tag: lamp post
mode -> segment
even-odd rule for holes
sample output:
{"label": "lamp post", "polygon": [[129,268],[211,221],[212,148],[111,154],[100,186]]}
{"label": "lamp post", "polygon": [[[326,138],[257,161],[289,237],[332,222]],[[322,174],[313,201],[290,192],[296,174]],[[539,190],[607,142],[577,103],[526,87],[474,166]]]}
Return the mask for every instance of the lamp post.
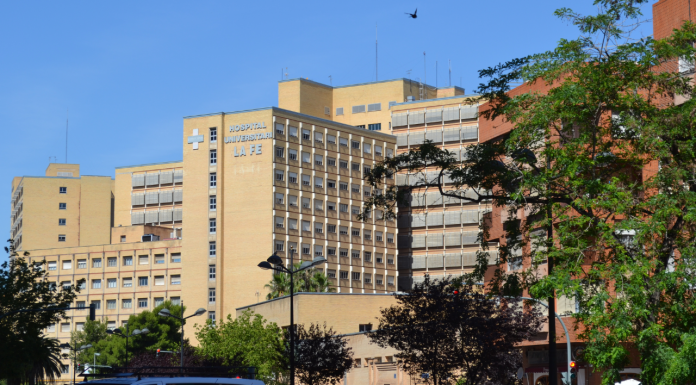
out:
{"label": "lamp post", "polygon": [[129,335],[126,327],[126,333],[122,333],[121,329],[118,328],[113,330],[107,329],[107,333],[112,335],[116,335],[121,337],[126,338],[125,353],[126,351],[126,363],[125,367],[128,368],[128,341],[129,337],[133,337],[139,335],[145,335],[149,333],[149,330],[146,328],[133,330]]}
{"label": "lamp post", "polygon": [[294,249],[290,248],[291,257],[290,258],[291,264],[289,268],[285,267],[281,258],[274,253],[274,254],[265,261],[259,263],[258,267],[265,269],[278,269],[290,275],[290,329],[289,333],[290,337],[290,385],[295,385],[295,376],[294,369],[295,364],[294,315],[294,274],[307,269],[327,262],[327,259],[321,256],[316,257],[313,261],[304,261],[296,270],[292,264]]}
{"label": "lamp post", "polygon": [[93,345],[89,344],[83,345],[78,348],[77,347],[73,348],[69,343],[63,343],[65,344],[60,344],[59,347],[68,349],[73,352],[74,359],[73,366],[73,384],[77,383],[76,382],[77,360],[77,352],[93,347],[91,346]]}
{"label": "lamp post", "polygon": [[169,317],[177,319],[181,322],[181,330],[180,353],[180,367],[183,368],[179,371],[181,372],[183,371],[184,361],[184,351],[183,347],[184,335],[184,330],[185,320],[192,317],[197,316],[203,315],[206,311],[206,309],[200,308],[193,314],[187,317],[183,317],[184,308],[183,303],[181,301],[182,317],[177,316],[172,314],[167,308],[163,309],[157,314],[164,317]]}
{"label": "lamp post", "polygon": [[[96,353],[95,351],[94,356],[94,360],[93,369],[91,370],[96,371],[96,356],[100,356],[100,353]],[[97,373],[92,373],[95,374]]]}

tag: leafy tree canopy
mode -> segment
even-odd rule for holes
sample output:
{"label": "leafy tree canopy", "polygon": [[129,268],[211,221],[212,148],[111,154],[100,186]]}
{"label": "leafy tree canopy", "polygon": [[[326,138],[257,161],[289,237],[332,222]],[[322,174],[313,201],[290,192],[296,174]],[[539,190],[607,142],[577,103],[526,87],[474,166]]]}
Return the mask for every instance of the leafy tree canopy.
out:
{"label": "leafy tree canopy", "polygon": [[[331,286],[331,282],[324,272],[316,269],[307,269],[296,274],[294,278],[294,293],[303,292],[336,292],[336,288]],[[270,282],[264,286],[270,291],[265,298],[270,299],[278,298],[290,294],[290,278],[288,274],[284,273],[274,274]],[[296,270],[300,267],[301,263],[297,263],[293,265]]]}
{"label": "leafy tree canopy", "polygon": [[228,314],[227,321],[221,320],[214,328],[209,319],[205,325],[196,325],[196,337],[200,345],[199,350],[202,356],[209,359],[221,360],[224,365],[234,366],[257,367],[257,377],[268,384],[278,383],[285,373],[287,367],[283,353],[284,349],[283,335],[279,327],[274,323],[269,323],[259,314],[254,314],[252,310],[247,310],[234,320]]}
{"label": "leafy tree canopy", "polygon": [[21,256],[11,243],[6,249],[9,254],[9,260],[0,266],[0,318],[0,375],[0,379],[7,379],[9,384],[17,384],[23,381],[31,382],[46,375],[50,378],[59,374],[59,360],[60,352],[57,345],[43,337],[44,330],[50,325],[59,323],[65,316],[65,310],[35,311],[41,309],[70,307],[79,291],[79,284],[59,287],[53,282],[48,281],[48,273],[45,268],[45,262],[27,262],[26,258],[29,254],[25,251]]}
{"label": "leafy tree canopy", "polygon": [[[580,311],[573,316],[584,325],[579,336],[587,342],[584,359],[604,372],[604,384],[615,383],[620,370],[628,364],[630,346],[638,347],[642,363],[641,381],[652,384],[685,384],[695,367],[687,358],[696,328],[696,303],[693,288],[696,283],[696,108],[690,77],[680,75],[678,61],[694,62],[696,25],[687,21],[667,39],[633,39],[631,34],[641,17],[639,6],[648,0],[595,0],[599,13],[587,17],[564,7],[555,13],[578,27],[581,35],[575,40],[561,39],[554,50],[517,59],[480,71],[488,81],[479,86],[480,102],[487,102],[480,118],[513,128],[509,133],[491,141],[470,146],[461,163],[449,152],[429,143],[388,160],[374,168],[367,180],[378,192],[364,208],[363,215],[378,206],[392,215],[395,202],[403,201],[408,190],[384,187],[384,177],[400,172],[423,175],[416,187],[436,188],[441,194],[470,202],[489,202],[505,210],[499,257],[489,287],[494,294],[528,290],[533,297],[548,298],[555,293],[578,300]],[[481,252],[469,282],[481,280],[489,269],[487,252]],[[526,268],[508,272],[507,261],[522,253]],[[489,241],[490,219],[483,224],[481,244],[485,251]],[[548,276],[538,274],[538,267],[549,260],[555,266]],[[425,168],[441,170],[436,177],[428,179]],[[524,82],[520,92],[508,93],[519,80]],[[543,235],[552,228],[553,242]],[[675,105],[675,95],[686,101]]]}
{"label": "leafy tree canopy", "polygon": [[[297,325],[295,357],[296,376],[300,383],[307,385],[335,385],[341,382],[345,373],[352,367],[352,349],[347,346],[347,340],[343,337],[336,335],[332,328],[327,328],[325,323],[322,328],[319,324],[311,324],[308,329],[303,325]],[[289,344],[286,354],[290,354]]]}

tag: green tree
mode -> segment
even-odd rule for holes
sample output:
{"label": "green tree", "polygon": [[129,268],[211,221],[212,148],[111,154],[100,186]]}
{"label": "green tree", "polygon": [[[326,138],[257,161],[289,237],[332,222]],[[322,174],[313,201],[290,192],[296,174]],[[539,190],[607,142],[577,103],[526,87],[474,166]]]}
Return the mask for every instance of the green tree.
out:
{"label": "green tree", "polygon": [[[554,50],[514,60],[479,72],[490,81],[480,86],[481,102],[489,102],[481,118],[512,125],[512,130],[502,138],[471,146],[462,163],[431,143],[383,162],[366,179],[377,190],[383,189],[383,177],[399,172],[421,173],[427,166],[441,170],[435,179],[422,178],[420,185],[437,189],[444,195],[470,202],[490,202],[506,211],[500,250],[489,289],[496,293],[518,293],[524,289],[537,298],[549,298],[555,294],[577,299],[580,311],[573,316],[582,325],[580,336],[587,344],[583,359],[604,372],[604,384],[617,382],[619,371],[629,363],[629,348],[637,347],[642,365],[641,381],[647,384],[686,384],[695,364],[689,357],[696,332],[696,301],[692,291],[696,281],[696,107],[691,78],[680,75],[678,61],[694,61],[696,26],[688,21],[665,40],[631,39],[630,34],[641,16],[638,6],[645,0],[595,0],[599,14],[586,16],[561,8],[555,13],[578,27],[582,36],[573,40],[561,39]],[[393,206],[409,191],[387,188],[365,205],[363,215],[377,205],[393,215]],[[488,269],[488,222],[484,221],[477,269],[467,278],[481,280]],[[507,272],[506,262],[521,252],[529,268]],[[548,261],[554,267],[548,276],[538,276],[536,267]],[[520,80],[529,91],[511,96],[507,92]],[[674,95],[682,95],[686,101],[678,105],[672,102]],[[553,242],[534,234],[553,232]],[[528,214],[523,220],[516,219],[520,209]]]}
{"label": "green tree", "polygon": [[[158,315],[159,311],[167,307],[173,315],[180,315],[182,310],[180,305],[174,305],[170,301],[166,301],[151,311],[147,310],[130,316],[125,327],[120,328],[123,334],[130,334],[133,330],[147,328],[150,332],[146,335],[140,335],[128,338],[128,355],[129,359],[146,352],[154,353],[157,349],[175,351],[179,350],[181,336],[180,332],[181,328],[179,321],[170,317],[162,317]],[[78,353],[78,363],[93,363],[95,352],[100,353],[96,358],[97,365],[124,366],[126,361],[126,339],[116,335],[110,335],[106,333],[108,320],[86,321],[84,330],[80,332],[73,332],[71,338],[75,346],[81,346],[87,344],[92,344],[92,348],[86,349]]]}
{"label": "green tree", "polygon": [[11,243],[6,250],[9,254],[9,261],[0,265],[0,347],[0,378],[5,379],[9,385],[35,381],[44,376],[50,379],[59,374],[56,370],[59,364],[56,358],[60,353],[55,344],[43,337],[43,331],[50,325],[58,323],[65,315],[65,311],[60,310],[40,311],[35,310],[51,308],[62,308],[70,306],[76,297],[81,281],[74,285],[58,288],[54,282],[48,281],[48,273],[45,269],[45,262],[27,262],[26,257],[30,254],[26,252],[20,255]]}
{"label": "green tree", "polygon": [[[294,292],[336,292],[336,288],[332,287],[330,280],[323,271],[314,269],[308,269],[297,273],[294,278]],[[282,297],[290,294],[290,278],[288,274],[284,273],[274,274],[270,282],[263,287],[269,289],[266,299],[272,299]],[[301,263],[297,263],[293,265],[296,270],[300,267]]]}
{"label": "green tree", "polygon": [[[296,338],[297,342],[295,353],[296,376],[300,383],[307,385],[336,385],[342,380],[344,375],[352,366],[352,349],[348,347],[346,338],[336,335],[332,328],[327,328],[327,325],[310,324],[309,329],[301,324],[297,326]],[[289,348],[286,355],[290,354]]]}
{"label": "green tree", "polygon": [[287,364],[283,354],[285,347],[281,329],[274,323],[269,323],[260,315],[249,309],[233,320],[229,314],[226,321],[220,321],[214,328],[208,319],[206,325],[196,325],[196,337],[200,345],[200,352],[205,358],[222,360],[224,365],[239,366],[252,366],[257,368],[258,378],[269,384],[280,383],[285,376]]}

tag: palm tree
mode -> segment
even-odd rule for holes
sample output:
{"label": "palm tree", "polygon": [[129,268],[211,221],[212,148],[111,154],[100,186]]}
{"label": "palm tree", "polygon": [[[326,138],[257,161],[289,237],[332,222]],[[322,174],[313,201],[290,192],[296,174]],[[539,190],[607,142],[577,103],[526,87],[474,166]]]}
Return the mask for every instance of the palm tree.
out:
{"label": "palm tree", "polygon": [[[313,270],[313,272],[305,270],[299,273],[295,276],[294,293],[303,292],[336,292],[336,289],[332,287],[328,278],[324,272],[320,270]],[[269,300],[290,294],[290,279],[287,273],[274,274],[272,280],[263,287],[270,289],[266,297]],[[293,268],[298,269],[301,264],[296,262]]]}
{"label": "palm tree", "polygon": [[25,376],[25,381],[30,385],[46,382],[45,380],[52,381],[61,376],[61,351],[57,340],[41,336],[37,336],[28,340],[26,346],[31,346],[31,356],[30,367]]}
{"label": "palm tree", "polygon": [[276,274],[274,273],[271,281],[263,287],[270,289],[268,290],[271,291],[267,294],[266,299],[268,300],[284,296],[290,294],[290,280],[287,274],[283,273]]}

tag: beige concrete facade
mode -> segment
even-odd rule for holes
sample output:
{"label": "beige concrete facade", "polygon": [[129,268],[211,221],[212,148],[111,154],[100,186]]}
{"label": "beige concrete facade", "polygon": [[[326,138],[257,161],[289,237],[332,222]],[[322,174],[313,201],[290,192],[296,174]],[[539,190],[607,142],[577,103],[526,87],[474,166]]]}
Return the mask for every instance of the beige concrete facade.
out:
{"label": "beige concrete facade", "polygon": [[81,290],[77,297],[75,306],[86,308],[82,310],[71,310],[67,312],[68,318],[59,325],[55,325],[47,330],[47,335],[57,338],[63,342],[69,342],[71,331],[80,330],[89,314],[89,305],[93,303],[97,306],[96,314],[98,319],[108,320],[108,325],[113,328],[122,326],[130,315],[150,310],[165,300],[180,301],[181,295],[181,239],[150,242],[134,242],[78,247],[55,248],[32,250],[28,258],[30,262],[45,261],[49,275],[47,279],[58,285],[76,284],[81,280],[85,280]]}
{"label": "beige concrete facade", "polygon": [[[294,296],[294,323],[308,326],[312,323],[332,327],[335,332],[345,337],[352,351],[354,364],[352,369],[345,375],[343,385],[400,385],[411,384],[415,381],[398,366],[395,357],[397,351],[392,348],[383,348],[371,343],[368,337],[369,330],[376,329],[381,310],[397,304],[393,294],[320,293],[300,293]],[[268,301],[265,301],[236,309],[236,316],[249,309],[282,328],[290,327],[289,313],[290,297],[283,297]]]}
{"label": "beige concrete facade", "polygon": [[424,100],[464,94],[464,90],[458,87],[437,88],[413,80],[401,78],[397,79],[336,87],[304,79],[293,79],[279,82],[278,93],[279,97],[278,106],[282,108],[370,130],[376,130],[391,134],[391,109],[392,105],[406,102],[410,100]]}
{"label": "beige concrete facade", "polygon": [[[186,181],[183,188],[186,208],[183,214],[186,225],[184,241],[187,268],[182,277],[187,288],[183,296],[184,302],[195,308],[204,307],[216,314],[234,314],[235,308],[265,298],[267,291],[263,286],[271,280],[271,272],[262,270],[256,266],[274,252],[286,260],[286,264],[312,259],[320,255],[328,259],[326,266],[321,266],[341,292],[386,292],[395,290],[396,274],[396,223],[382,220],[378,213],[366,223],[356,221],[355,214],[367,194],[373,194],[362,182],[362,173],[376,161],[395,151],[394,137],[276,108],[190,117],[184,120],[184,158]],[[217,272],[215,279],[208,279],[206,284],[198,284],[208,276],[212,268]],[[211,130],[216,131],[217,141],[209,141]],[[291,261],[291,249],[295,250]]]}
{"label": "beige concrete facade", "polygon": [[[478,140],[476,108],[459,87],[436,89],[407,79],[334,87],[305,80],[292,80],[279,83],[279,103],[281,107],[186,117],[183,121],[183,160],[115,168],[115,178],[80,176],[79,165],[50,164],[44,177],[20,177],[13,179],[13,239],[34,258],[51,262],[50,276],[58,284],[86,279],[86,286],[77,301],[86,304],[100,300],[99,317],[109,317],[110,326],[120,326],[130,314],[153,308],[161,300],[170,299],[184,303],[188,309],[206,308],[210,319],[236,315],[240,308],[259,302],[259,309],[281,325],[289,313],[284,300],[264,302],[272,273],[256,266],[275,252],[288,264],[325,256],[328,261],[322,268],[339,293],[298,297],[298,318],[304,322],[324,320],[338,332],[351,335],[361,365],[348,375],[353,383],[398,384],[410,382],[390,360],[394,353],[367,345],[359,327],[375,322],[380,309],[393,303],[392,291],[407,289],[424,275],[462,274],[471,264],[471,254],[479,248],[470,240],[486,207],[441,201],[424,191],[407,207],[400,207],[399,221],[385,221],[378,210],[367,222],[357,221],[355,216],[366,198],[377,193],[366,186],[362,177],[379,161],[439,135],[443,147],[459,153]],[[71,311],[68,319],[48,334],[62,339],[69,338],[68,330],[75,330],[88,310]],[[206,321],[202,316],[186,324],[186,335],[193,336],[194,324]],[[408,183],[409,176],[401,175],[384,183]],[[141,242],[146,234],[159,235],[159,241]],[[370,130],[370,124],[380,124],[380,130]],[[65,219],[65,227],[57,227],[58,219]],[[58,203],[66,203],[66,210],[58,210]],[[438,110],[442,119],[433,121]],[[59,243],[57,235],[66,235]]]}
{"label": "beige concrete facade", "polygon": [[13,179],[11,209],[11,238],[20,250],[97,245],[110,243],[110,231],[112,215],[113,187],[111,178],[100,176],[79,176],[79,165],[50,164],[46,171],[46,177],[17,177]]}

